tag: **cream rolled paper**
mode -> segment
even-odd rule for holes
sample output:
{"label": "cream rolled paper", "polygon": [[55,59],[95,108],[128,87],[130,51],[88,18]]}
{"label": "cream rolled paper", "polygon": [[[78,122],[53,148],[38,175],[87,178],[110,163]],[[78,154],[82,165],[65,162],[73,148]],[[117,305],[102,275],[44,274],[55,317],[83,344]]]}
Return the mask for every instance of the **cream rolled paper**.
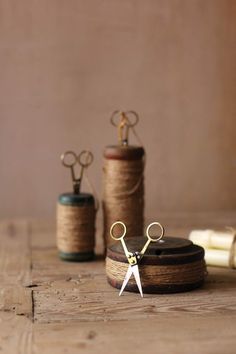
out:
{"label": "cream rolled paper", "polygon": [[198,245],[203,247],[205,250],[205,260],[207,265],[214,266],[225,267],[236,268],[236,260],[235,243],[236,239],[235,234],[236,230],[230,228],[224,231],[204,230],[194,230],[190,233],[189,238],[192,242]]}

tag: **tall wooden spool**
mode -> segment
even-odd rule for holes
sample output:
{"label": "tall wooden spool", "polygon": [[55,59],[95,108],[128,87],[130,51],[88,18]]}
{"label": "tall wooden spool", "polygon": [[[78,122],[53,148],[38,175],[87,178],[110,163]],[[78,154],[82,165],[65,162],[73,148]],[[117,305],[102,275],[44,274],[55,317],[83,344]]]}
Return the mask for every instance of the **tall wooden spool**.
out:
{"label": "tall wooden spool", "polygon": [[[206,267],[204,259],[204,250],[202,247],[195,245],[189,240],[175,237],[165,237],[163,243],[151,243],[146,252],[139,265],[139,269],[142,286],[144,293],[174,293],[188,291],[195,289],[203,285],[206,274]],[[108,247],[106,262],[106,271],[108,282],[114,287],[120,289],[126,274],[129,265],[120,241]],[[126,243],[127,247],[130,252],[140,251],[145,243],[147,238],[142,237],[140,238],[126,238]],[[134,292],[139,292],[136,283],[132,276],[124,290]]]}
{"label": "tall wooden spool", "polygon": [[[71,170],[71,174],[73,185],[73,193],[64,193],[59,196],[57,206],[57,244],[59,252],[59,257],[64,260],[71,261],[86,261],[94,259],[95,235],[95,219],[98,206],[95,206],[95,200],[92,194],[88,193],[81,193],[80,188],[84,170],[93,162],[93,156],[91,152],[84,150],[78,156],[72,151],[68,151],[61,155],[62,164]],[[81,167],[79,177],[76,178],[75,167],[78,163]]]}
{"label": "tall wooden spool", "polygon": [[75,194],[71,193],[64,193],[59,196],[57,207],[57,244],[59,252],[59,257],[64,260],[71,261],[86,261],[94,259],[95,235],[95,218],[96,214],[95,205],[95,201],[93,195],[86,193]]}
{"label": "tall wooden spool", "polygon": [[103,200],[104,230],[103,234],[105,246],[109,245],[112,242],[109,235],[109,231],[112,224],[117,220],[121,220],[126,224],[128,237],[137,236],[143,235],[144,217],[144,162],[145,152],[143,146],[133,146],[128,144],[128,132],[131,127],[132,131],[134,124],[126,123],[131,125],[127,127],[126,134],[124,137],[123,130],[126,125],[122,123],[123,121],[127,122],[127,116],[130,112],[115,112],[119,117],[119,113],[121,114],[121,121],[114,125],[118,125],[119,145],[111,145],[106,147],[104,151],[103,184]]}

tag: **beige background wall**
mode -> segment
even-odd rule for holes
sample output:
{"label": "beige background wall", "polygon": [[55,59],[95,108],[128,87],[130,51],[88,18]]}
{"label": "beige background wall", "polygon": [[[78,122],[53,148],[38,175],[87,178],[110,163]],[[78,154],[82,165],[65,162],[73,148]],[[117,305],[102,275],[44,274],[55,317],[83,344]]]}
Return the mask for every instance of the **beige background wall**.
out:
{"label": "beige background wall", "polygon": [[66,149],[80,150],[87,147],[94,152],[96,160],[89,173],[99,193],[101,193],[101,178],[102,150],[105,145],[116,141],[116,132],[109,123],[110,113],[115,109],[135,109],[141,117],[138,131],[145,145],[148,157],[146,173],[146,213],[149,217],[158,215],[158,211],[200,211],[236,208],[236,1],[232,0],[79,0],[0,0],[0,217],[22,216],[47,217],[54,215],[57,194],[71,189],[69,174],[60,164],[59,155]]}

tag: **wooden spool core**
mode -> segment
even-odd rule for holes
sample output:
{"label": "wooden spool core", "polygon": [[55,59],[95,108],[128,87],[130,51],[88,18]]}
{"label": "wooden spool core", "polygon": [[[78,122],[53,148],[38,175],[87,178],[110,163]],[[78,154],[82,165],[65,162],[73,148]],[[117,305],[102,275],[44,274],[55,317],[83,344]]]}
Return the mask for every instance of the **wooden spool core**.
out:
{"label": "wooden spool core", "polygon": [[[151,242],[146,252],[139,265],[139,269],[142,286],[144,293],[172,293],[188,291],[200,287],[204,282],[206,272],[206,268],[204,258],[204,250],[202,247],[195,245],[189,240],[175,237],[165,237],[163,243],[159,242]],[[114,287],[120,289],[128,268],[128,262],[122,246],[119,241],[107,248],[106,271],[108,282]],[[148,239],[144,237],[133,238],[125,239],[127,247],[130,252],[140,251]],[[125,289],[132,292],[139,292],[135,280],[131,277]]]}
{"label": "wooden spool core", "polygon": [[94,197],[88,193],[72,194],[74,193],[64,193],[59,196],[57,210],[57,243],[59,252],[59,256],[62,260],[78,262],[92,260],[94,257],[95,235],[95,204]]}

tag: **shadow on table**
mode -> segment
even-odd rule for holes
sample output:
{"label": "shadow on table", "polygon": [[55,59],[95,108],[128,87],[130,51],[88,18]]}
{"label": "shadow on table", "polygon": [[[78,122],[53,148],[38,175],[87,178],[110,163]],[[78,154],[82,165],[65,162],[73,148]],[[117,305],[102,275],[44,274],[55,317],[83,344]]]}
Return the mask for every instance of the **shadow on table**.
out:
{"label": "shadow on table", "polygon": [[230,289],[236,289],[236,270],[230,269],[216,268],[212,267],[208,267],[208,275],[205,283],[204,288],[209,290],[217,288],[218,289],[225,289],[223,290]]}

